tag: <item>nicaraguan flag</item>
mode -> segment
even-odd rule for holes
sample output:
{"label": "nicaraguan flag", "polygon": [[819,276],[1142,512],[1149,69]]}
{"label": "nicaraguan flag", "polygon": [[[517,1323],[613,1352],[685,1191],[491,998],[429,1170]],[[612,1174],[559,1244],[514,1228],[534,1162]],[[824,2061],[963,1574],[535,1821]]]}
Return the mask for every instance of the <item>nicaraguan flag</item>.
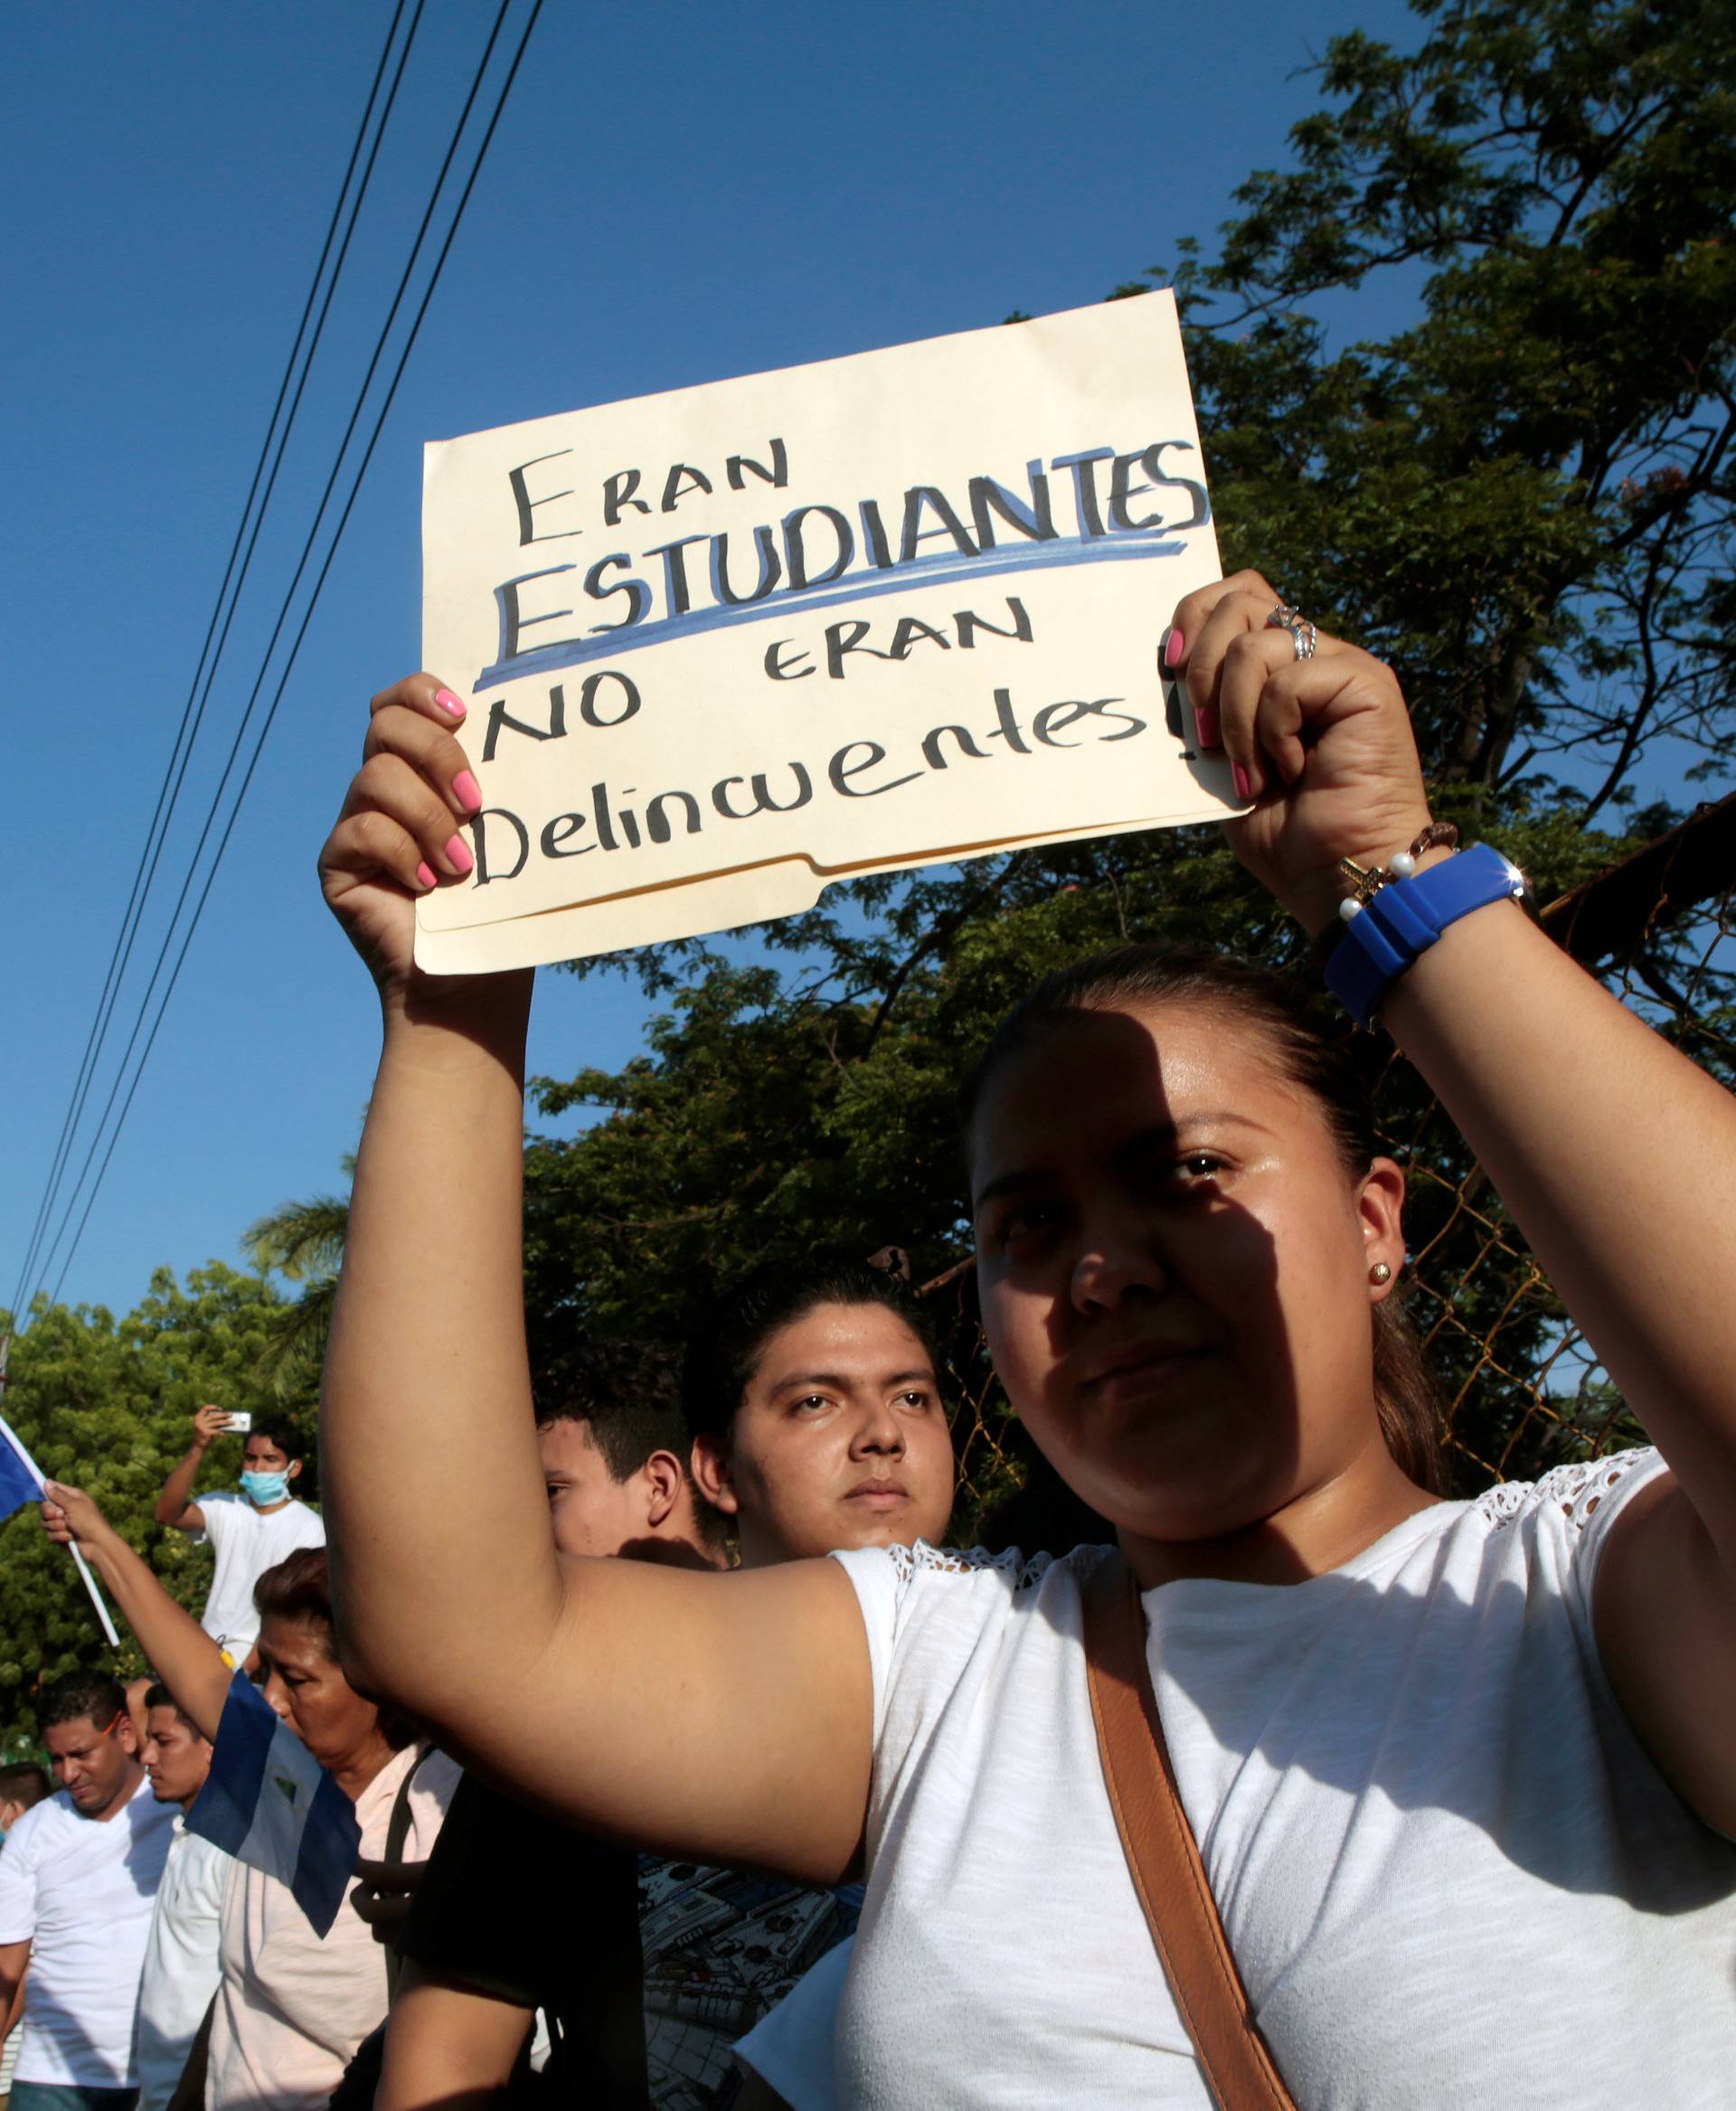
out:
{"label": "nicaraguan flag", "polygon": [[362,1839],[353,1801],[273,1710],[242,1672],[235,1673],[221,1720],[207,1780],[187,1814],[186,1828],[241,1861],[286,1884],[317,1934],[324,1938],[336,1918],[354,1875]]}
{"label": "nicaraguan flag", "polygon": [[[0,1522],[4,1522],[26,1503],[40,1502],[43,1494],[43,1477],[28,1450],[4,1418],[0,1416]],[[80,1549],[73,1542],[67,1549],[95,1608],[106,1637],[111,1646],[118,1647],[118,1635]],[[4,1384],[9,1338],[0,1339],[0,1385]]]}
{"label": "nicaraguan flag", "polygon": [[0,1418],[0,1521],[8,1518],[25,1503],[41,1502],[42,1485],[26,1452],[4,1419]]}

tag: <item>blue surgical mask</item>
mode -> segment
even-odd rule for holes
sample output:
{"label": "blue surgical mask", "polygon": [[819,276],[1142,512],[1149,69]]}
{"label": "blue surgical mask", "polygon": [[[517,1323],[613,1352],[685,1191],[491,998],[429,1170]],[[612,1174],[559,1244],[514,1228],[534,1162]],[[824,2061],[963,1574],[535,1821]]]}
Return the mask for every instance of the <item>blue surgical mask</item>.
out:
{"label": "blue surgical mask", "polygon": [[265,1508],[282,1502],[288,1494],[288,1475],[287,1470],[272,1472],[244,1471],[241,1476],[241,1485],[245,1494],[257,1507]]}

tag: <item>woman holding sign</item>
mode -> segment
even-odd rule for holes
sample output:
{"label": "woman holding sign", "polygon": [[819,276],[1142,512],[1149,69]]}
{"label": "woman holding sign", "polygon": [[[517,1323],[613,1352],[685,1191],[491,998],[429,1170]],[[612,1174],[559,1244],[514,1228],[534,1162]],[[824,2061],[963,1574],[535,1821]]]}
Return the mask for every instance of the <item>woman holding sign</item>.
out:
{"label": "woman holding sign", "polygon": [[[869,1894],[839,2022],[837,2085],[845,2102],[1202,2105],[1202,2045],[1229,2100],[1382,2106],[1704,2105],[1723,2094],[1736,1988],[1736,1259],[1724,1229],[1736,1137],[1731,1100],[1561,955],[1511,900],[1517,876],[1486,850],[1452,851],[1432,827],[1402,700],[1387,668],[1308,627],[1246,572],[1180,605],[1167,653],[1257,804],[1230,832],[1240,856],[1313,933],[1358,902],[1327,975],[1359,1016],[1377,1012],[1457,1120],[1657,1447],[1456,1503],[1440,1501],[1382,1312],[1404,1258],[1401,1171],[1377,1154],[1330,1042],[1268,976],[1136,947],[1044,985],[1003,1025],[969,1088],[967,1136],[986,1327],[1010,1398],[1063,1478],[1115,1524],[1118,1545],[1047,1563],[891,1549],[719,1578],[551,1556],[526,1403],[520,1255],[521,1071],[530,976],[430,980],[411,966],[412,896],[462,862],[450,842],[471,801],[450,698],[420,675],[376,698],[365,762],[321,860],[326,897],[381,986],[385,1047],[361,1156],[326,1390],[325,1455],[344,1645],[358,1675],[536,1800],[663,1852],[769,1866],[823,1882],[862,1866]],[[1210,1917],[1182,1880],[1152,1879],[1137,1791],[1161,1776],[1137,1695],[1142,1675],[1250,2012],[1282,2074],[1250,2098],[1217,2064],[1249,2051],[1234,1977],[1200,1988],[1188,1945]]]}

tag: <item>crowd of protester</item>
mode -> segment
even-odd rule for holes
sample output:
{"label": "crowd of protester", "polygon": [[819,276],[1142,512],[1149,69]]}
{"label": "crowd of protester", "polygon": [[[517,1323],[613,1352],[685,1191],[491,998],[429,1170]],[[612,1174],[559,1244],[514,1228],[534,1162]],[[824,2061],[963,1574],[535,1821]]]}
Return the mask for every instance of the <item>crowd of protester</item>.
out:
{"label": "crowd of protester", "polygon": [[[45,1528],[84,1550],[152,1665],[149,1685],[80,1673],[39,1698],[56,1795],[34,1768],[0,1769],[0,2016],[17,2030],[14,2111],[114,2106],[414,2111],[520,2102],[616,2106],[1241,2105],[1165,1932],[1183,1905],[1152,1892],[1110,1761],[1099,1607],[1129,1618],[1144,1719],[1220,1918],[1241,2031],[1277,2060],[1262,2106],[1683,2107],[1724,2102],[1736,1999],[1736,1287],[1722,1232],[1736,1121],[1727,1097],[1621,1009],[1519,915],[1505,861],[1464,857],[1429,816],[1396,683],[1243,575],[1183,602],[1166,641],[1203,746],[1225,749],[1254,810],[1231,830],[1238,852],[1310,933],[1344,924],[1327,976],[1358,1015],[1379,1013],[1452,1113],[1656,1443],[1462,1502],[1448,1501],[1436,1395],[1392,1295],[1405,1262],[1402,1171],[1377,1152],[1354,1063],[1290,985],[1240,964],[1148,946],[1080,964],[1024,996],[966,1081],[962,1102],[985,1333],[1005,1390],[1050,1464],[1116,1546],[948,1551],[954,1456],[922,1309],[884,1268],[816,1261],[708,1298],[684,1348],[587,1342],[533,1375],[524,1360],[519,1229],[525,974],[428,982],[412,965],[412,904],[472,796],[451,693],[419,675],[376,698],[366,757],[321,861],[327,898],[381,987],[385,1045],[359,1162],[320,1422],[326,1522],[291,1493],[303,1456],[293,1430],[250,1429],[241,1494],[194,1492],[225,1418],[204,1408],[156,1515],[214,1543],[218,1569],[203,1622],[187,1615],[80,1488],[49,1484]],[[421,1246],[461,1163],[469,1236],[460,1283]]]}
{"label": "crowd of protester", "polygon": [[[42,1694],[39,1721],[66,1798],[59,1828],[29,1827],[0,1864],[0,1927],[14,1938],[19,2111],[90,2105],[307,2107],[554,2101],[687,2111],[800,2100],[813,2046],[778,2029],[773,2012],[854,1928],[860,1886],[818,1888],[667,1859],[580,1832],[500,1794],[351,1688],[338,1660],[319,1515],[287,1496],[282,1464],[302,1456],[293,1429],[252,1430],[241,1496],[190,1491],[224,1419],[208,1406],[156,1508],[159,1522],[217,1538],[211,1521],[241,1512],[201,1621],[191,1619],[80,1488],[54,1484],[50,1534],[80,1543],[160,1675],[125,1689],[106,1675],[63,1681]],[[766,1277],[711,1305],[683,1361],[656,1348],[585,1345],[542,1375],[533,1409],[552,1545],[568,1556],[610,1556],[697,1570],[816,1558],[835,1549],[945,1541],[956,1470],[925,1315],[894,1275],[845,1261]],[[187,1824],[220,1745],[240,1743],[246,1677],[354,1804],[360,1833],[354,1889],[328,1929],[316,1927],[291,1889],[300,1836],[251,1837],[233,1854]],[[15,1769],[20,1799],[49,1788],[42,1768]]]}

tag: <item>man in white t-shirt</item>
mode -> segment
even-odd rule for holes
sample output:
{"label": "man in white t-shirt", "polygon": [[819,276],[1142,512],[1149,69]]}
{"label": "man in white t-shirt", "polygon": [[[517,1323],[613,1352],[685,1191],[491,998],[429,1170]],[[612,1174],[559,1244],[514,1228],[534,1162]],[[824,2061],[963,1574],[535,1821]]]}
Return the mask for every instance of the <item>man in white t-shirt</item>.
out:
{"label": "man in white t-shirt", "polygon": [[238,1668],[248,1668],[259,1627],[252,1591],[259,1576],[299,1549],[324,1545],[326,1532],[321,1517],[289,1492],[302,1470],[303,1444],[299,1432],[283,1421],[261,1422],[250,1428],[244,1438],[241,1494],[209,1494],[193,1501],[192,1491],[211,1446],[230,1426],[231,1416],[220,1407],[205,1404],[194,1415],[193,1443],[165,1481],[153,1513],[157,1522],[187,1532],[195,1541],[208,1538],[215,1552],[215,1572],[200,1624]]}
{"label": "man in white t-shirt", "polygon": [[158,1682],[146,1695],[148,1732],[142,1757],[157,1803],[179,1807],[150,1927],[140,1989],[136,2052],[139,2092],[137,2111],[163,2111],[170,2101],[221,1977],[220,1929],[222,1906],[233,1859],[213,1843],[186,1831],[184,1814],[204,1785],[212,1760],[212,1745],[179,1710],[165,1687]]}
{"label": "man in white t-shirt", "polygon": [[11,2111],[125,2111],[134,2101],[133,2043],[141,1971],[156,1896],[171,1839],[173,1810],[156,1802],[146,1781],[121,1686],[105,1674],[74,1673],[44,1690],[37,1718],[61,1791],[24,1814],[10,1833],[0,1862],[0,2015],[7,2012],[16,1984],[27,1969],[21,2044],[10,2100]]}

